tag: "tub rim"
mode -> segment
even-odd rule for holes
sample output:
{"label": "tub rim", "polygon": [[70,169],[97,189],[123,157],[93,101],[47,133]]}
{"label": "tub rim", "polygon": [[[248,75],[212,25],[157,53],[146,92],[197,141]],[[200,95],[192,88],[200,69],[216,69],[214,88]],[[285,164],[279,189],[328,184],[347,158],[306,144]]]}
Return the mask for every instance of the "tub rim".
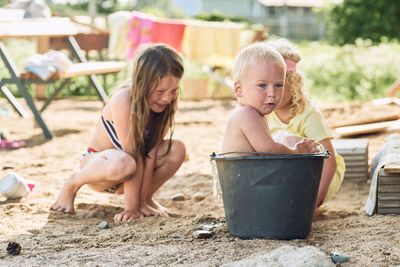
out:
{"label": "tub rim", "polygon": [[[233,151],[218,153],[213,152],[210,156],[210,161],[215,160],[245,160],[250,159],[248,160],[255,159],[301,159],[330,158],[331,153],[327,150],[321,152],[315,153],[304,153],[300,154],[282,153],[269,153],[249,151]],[[230,157],[224,156],[233,153],[237,153],[252,154],[249,156],[234,156]]]}

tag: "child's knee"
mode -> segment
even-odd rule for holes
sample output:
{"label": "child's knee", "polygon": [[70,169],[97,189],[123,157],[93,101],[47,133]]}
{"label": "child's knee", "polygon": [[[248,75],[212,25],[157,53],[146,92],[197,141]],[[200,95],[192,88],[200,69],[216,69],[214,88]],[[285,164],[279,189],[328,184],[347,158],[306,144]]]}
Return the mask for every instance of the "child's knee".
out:
{"label": "child's knee", "polygon": [[123,152],[118,156],[113,159],[108,170],[108,174],[110,178],[114,179],[117,181],[123,181],[130,178],[135,172],[136,170],[136,162],[134,158],[127,153]]}
{"label": "child's knee", "polygon": [[171,148],[171,152],[170,150],[171,155],[170,160],[174,161],[179,164],[180,164],[185,160],[186,154],[186,147],[184,143],[182,141],[178,140],[173,140],[172,143]]}

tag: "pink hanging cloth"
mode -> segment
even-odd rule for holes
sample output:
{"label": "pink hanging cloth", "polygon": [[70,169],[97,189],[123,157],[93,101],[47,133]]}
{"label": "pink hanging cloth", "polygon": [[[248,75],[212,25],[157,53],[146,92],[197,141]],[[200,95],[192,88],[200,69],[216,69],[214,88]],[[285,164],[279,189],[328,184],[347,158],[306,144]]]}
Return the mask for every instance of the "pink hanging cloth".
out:
{"label": "pink hanging cloth", "polygon": [[129,22],[129,30],[127,38],[129,43],[127,58],[129,59],[133,58],[133,56],[137,48],[142,44],[151,42],[151,34],[153,26],[155,19],[155,17],[147,14],[135,11],[132,11],[132,16]]}
{"label": "pink hanging cloth", "polygon": [[151,43],[164,43],[169,45],[176,49],[178,52],[182,52],[182,42],[186,25],[178,20],[170,19],[159,19],[154,21],[151,33]]}

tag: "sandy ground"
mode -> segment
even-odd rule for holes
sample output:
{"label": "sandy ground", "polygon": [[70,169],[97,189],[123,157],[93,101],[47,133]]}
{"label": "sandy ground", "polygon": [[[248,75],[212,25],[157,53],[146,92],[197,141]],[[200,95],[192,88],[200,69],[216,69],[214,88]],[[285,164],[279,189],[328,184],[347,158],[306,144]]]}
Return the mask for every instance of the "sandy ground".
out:
{"label": "sandy ground", "polygon": [[[345,181],[338,195],[322,207],[320,217],[313,222],[311,232],[308,238],[286,241],[259,239],[245,240],[233,237],[228,232],[220,193],[216,193],[209,160],[211,152],[219,152],[227,118],[234,106],[234,101],[209,100],[198,102],[181,101],[176,120],[175,137],[181,138],[186,144],[189,158],[177,173],[157,192],[156,199],[167,207],[172,213],[170,218],[152,217],[117,225],[113,224],[113,214],[121,210],[123,205],[123,196],[95,192],[85,187],[80,190],[75,201],[76,215],[66,215],[50,211],[49,207],[55,200],[64,181],[77,167],[80,156],[86,147],[94,125],[98,119],[102,105],[99,101],[69,100],[56,100],[44,113],[44,118],[57,137],[47,141],[31,119],[21,119],[14,112],[12,116],[0,117],[0,128],[7,128],[15,138],[26,140],[28,147],[15,150],[0,150],[0,176],[12,170],[36,182],[36,189],[27,197],[16,202],[0,197],[0,266],[37,266],[52,265],[107,266],[132,265],[143,266],[188,265],[217,266],[238,260],[265,254],[274,249],[286,245],[301,247],[314,246],[323,251],[328,258],[331,252],[340,252],[348,255],[351,259],[341,266],[388,266],[400,264],[400,215],[375,215],[369,218],[364,211],[364,206],[369,190],[369,181],[356,183]],[[400,114],[400,107],[395,105],[374,106],[370,103],[355,102],[340,104],[319,104],[331,125],[391,114]],[[392,131],[379,134],[361,136],[370,140],[369,153],[370,162]],[[213,227],[213,237],[206,239],[194,239],[191,234],[205,224]],[[23,247],[19,256],[11,256],[5,252],[9,241],[16,241]],[[172,197],[180,192],[186,198],[182,201],[173,201]],[[98,224],[103,221],[109,222],[110,229],[99,229]],[[204,200],[198,201],[193,197],[197,192],[205,196]],[[0,106],[6,105],[6,101],[1,99]]]}

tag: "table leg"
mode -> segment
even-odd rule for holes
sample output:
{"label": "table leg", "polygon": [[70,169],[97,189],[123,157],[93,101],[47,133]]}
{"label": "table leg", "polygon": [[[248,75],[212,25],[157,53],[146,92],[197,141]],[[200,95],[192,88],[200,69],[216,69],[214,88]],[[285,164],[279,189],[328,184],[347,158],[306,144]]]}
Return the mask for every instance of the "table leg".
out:
{"label": "table leg", "polygon": [[[48,37],[40,37],[38,38],[37,39],[37,53],[42,54],[46,53],[49,50],[50,46],[50,38]],[[46,87],[48,87],[44,84],[38,84],[36,85],[35,86],[35,96],[37,100],[42,100],[46,99]]]}

